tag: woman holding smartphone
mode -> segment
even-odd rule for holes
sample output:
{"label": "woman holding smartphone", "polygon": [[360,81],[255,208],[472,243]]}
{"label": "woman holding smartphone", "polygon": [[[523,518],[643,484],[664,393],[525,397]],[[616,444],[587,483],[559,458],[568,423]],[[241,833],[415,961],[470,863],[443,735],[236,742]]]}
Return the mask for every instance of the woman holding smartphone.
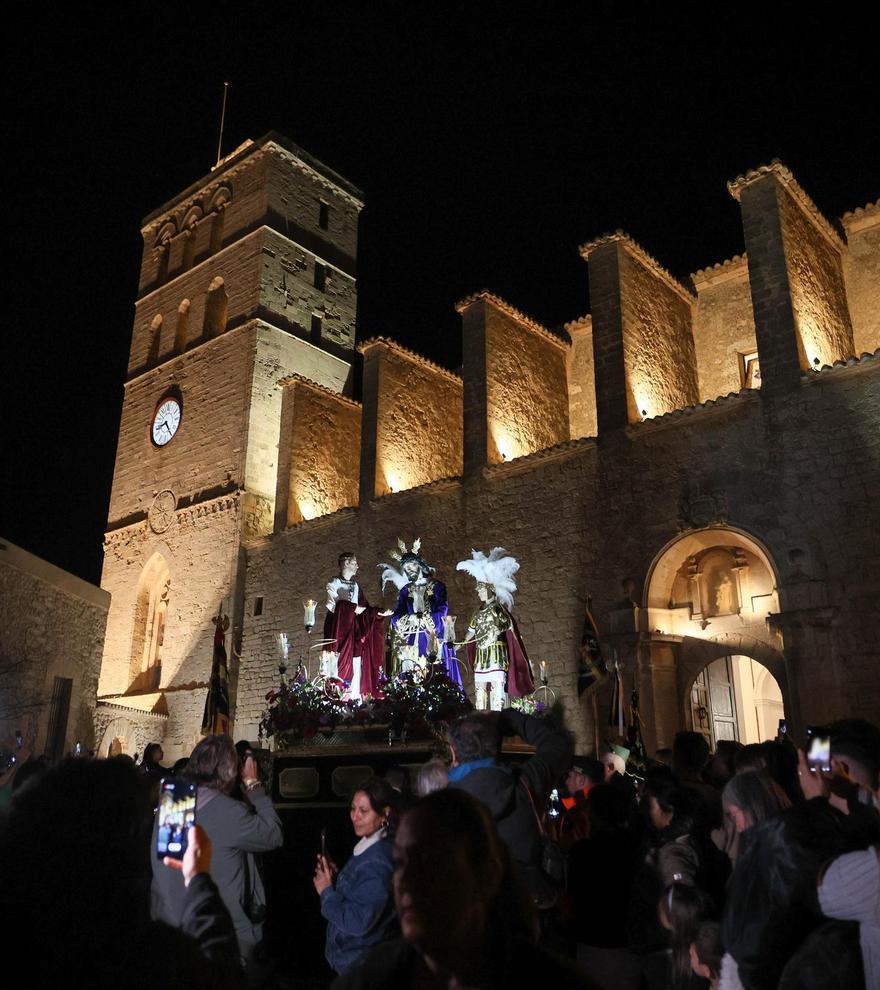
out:
{"label": "woman holding smartphone", "polygon": [[352,798],[350,813],[353,828],[358,840],[351,858],[341,871],[323,854],[318,856],[313,882],[321,901],[321,911],[328,924],[325,953],[329,965],[338,973],[344,973],[358,962],[370,947],[395,935],[398,931],[392,896],[393,861],[392,856],[393,817],[396,805],[396,793],[384,778],[371,778],[357,789]]}

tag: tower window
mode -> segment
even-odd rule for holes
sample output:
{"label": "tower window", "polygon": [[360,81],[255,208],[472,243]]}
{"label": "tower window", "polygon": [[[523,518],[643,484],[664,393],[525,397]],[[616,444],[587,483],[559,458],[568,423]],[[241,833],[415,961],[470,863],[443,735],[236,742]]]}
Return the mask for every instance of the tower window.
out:
{"label": "tower window", "polygon": [[314,287],[320,291],[325,291],[326,281],[326,266],[323,264],[316,261],[314,267]]}
{"label": "tower window", "polygon": [[196,233],[194,225],[183,234],[184,240],[182,263],[181,270],[185,272],[191,269],[194,264],[196,245]]}
{"label": "tower window", "polygon": [[165,560],[157,552],[145,568],[141,578],[135,608],[130,674],[130,689],[141,690],[156,690],[160,680],[167,613],[171,594],[171,576]]}
{"label": "tower window", "polygon": [[319,227],[324,230],[327,230],[329,226],[329,204],[322,200],[319,207]]}
{"label": "tower window", "polygon": [[228,303],[228,297],[223,278],[218,276],[212,280],[207,293],[205,308],[203,330],[206,337],[218,336],[224,332],[226,328]]}
{"label": "tower window", "polygon": [[263,596],[257,596],[254,600],[254,604],[253,613],[254,617],[260,617],[263,613],[263,606],[264,600]]}
{"label": "tower window", "polygon": [[323,317],[319,314],[313,312],[311,320],[311,335],[313,341],[319,341],[322,334]]}

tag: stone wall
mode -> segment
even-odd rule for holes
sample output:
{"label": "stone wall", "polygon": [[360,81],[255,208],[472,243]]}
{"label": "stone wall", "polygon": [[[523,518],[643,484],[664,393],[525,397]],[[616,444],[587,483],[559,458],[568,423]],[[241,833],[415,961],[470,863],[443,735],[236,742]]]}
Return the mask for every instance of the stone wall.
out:
{"label": "stone wall", "polygon": [[[255,314],[259,301],[260,278],[264,232],[257,231],[241,239],[187,272],[161,286],[139,300],[136,305],[128,374],[133,375],[194,347],[212,335],[205,333],[205,315],[208,293],[215,278],[222,278],[227,297],[227,325],[238,325],[244,319]],[[181,314],[181,307],[186,301],[188,305]],[[161,323],[157,330],[156,323],[160,318]]]}
{"label": "stone wall", "polygon": [[[373,370],[364,374],[364,442],[374,447],[375,469],[372,494],[381,495],[420,486],[440,478],[460,475],[462,468],[462,385],[458,376],[387,340],[378,338],[359,345],[367,367]],[[370,472],[370,457],[364,459],[363,471]],[[375,382],[375,394],[366,394]]]}
{"label": "stone wall", "polygon": [[[158,490],[171,489],[179,500],[244,484],[248,409],[253,369],[256,328],[248,324],[198,347],[179,359],[168,362],[126,385],[109,514],[110,526],[146,512]],[[181,398],[182,418],[177,434],[166,446],[157,448],[150,440],[151,420],[158,401],[171,391]]]}
{"label": "stone wall", "polygon": [[46,751],[51,702],[56,677],[73,681],[63,753],[71,752],[77,740],[87,751],[95,746],[93,727],[97,687],[110,594],[5,541],[0,541],[0,740],[12,739],[16,730],[21,730],[26,748],[38,755]]}
{"label": "stone wall", "polygon": [[746,256],[737,256],[731,260],[697,272],[692,277],[697,293],[697,305],[695,310],[693,335],[699,383],[699,399],[704,401],[739,391],[743,384],[741,376],[741,356],[757,351],[754,321],[752,310]]}
{"label": "stone wall", "polygon": [[142,577],[153,556],[159,554],[170,572],[169,605],[166,618],[159,689],[176,689],[205,684],[210,674],[213,646],[213,626],[211,622],[222,602],[227,613],[232,615],[238,573],[241,513],[239,497],[231,494],[175,512],[166,530],[156,534],[148,523],[138,523],[108,534],[101,586],[113,595],[108,619],[99,694],[103,698],[123,695],[132,684],[131,668],[133,645],[136,641],[137,596]]}
{"label": "stone wall", "polygon": [[569,439],[568,388],[566,369],[567,347],[547,332],[540,332],[537,326],[494,304],[489,304],[486,308],[487,415],[489,438],[488,462],[493,463],[516,458]]}
{"label": "stone wall", "polygon": [[848,309],[841,256],[845,248],[837,235],[795,183],[791,181],[777,181],[781,228],[785,250],[793,308],[802,351],[803,368],[832,365],[835,360],[844,360],[853,354],[852,328]]}
{"label": "stone wall", "polygon": [[698,399],[696,363],[692,331],[693,301],[688,293],[631,242],[624,240],[620,260],[620,283],[625,364],[627,369],[630,421],[634,422],[643,416],[654,416],[695,403]]}
{"label": "stone wall", "polygon": [[[236,734],[252,734],[275,674],[271,643],[278,630],[300,635],[299,600],[318,595],[342,547],[355,549],[361,561],[364,586],[372,601],[380,595],[368,576],[398,538],[422,537],[425,553],[449,586],[450,609],[465,621],[475,605],[473,583],[453,568],[474,547],[506,546],[522,562],[515,612],[532,659],[549,661],[551,686],[556,690],[580,746],[592,744],[589,704],[576,698],[575,679],[585,597],[590,594],[602,627],[621,601],[621,582],[628,577],[643,589],[654,557],[675,537],[696,524],[685,509],[699,492],[711,493],[723,522],[757,538],[777,563],[787,562],[793,549],[802,550],[805,571],[820,578],[827,597],[823,603],[789,611],[785,598],[792,575],[782,566],[782,615],[783,635],[797,719],[807,722],[853,713],[875,718],[880,699],[875,675],[880,608],[877,574],[876,514],[871,493],[880,485],[880,363],[872,359],[810,378],[786,404],[751,393],[697,410],[669,415],[607,436],[601,445],[587,439],[455,480],[379,499],[355,513],[344,512],[294,528],[249,548],[247,586],[265,597],[263,616],[246,615]],[[653,699],[643,697],[652,745]],[[666,718],[681,725],[683,696]],[[834,615],[824,640],[824,635],[827,609]],[[694,636],[709,636],[695,623]],[[679,645],[668,644],[674,662]]]}
{"label": "stone wall", "polygon": [[694,299],[677,281],[626,235],[620,232],[584,244],[579,251],[589,265],[598,430],[614,429],[696,403],[699,395],[692,326]]}
{"label": "stone wall", "polygon": [[[262,241],[262,263],[260,277],[260,306],[266,311],[292,324],[315,344],[326,342],[350,351],[354,346],[357,291],[354,278],[289,239],[269,230],[264,230]],[[315,264],[324,264],[324,288],[316,285]],[[312,315],[321,317],[320,335],[312,332]]]}
{"label": "stone wall", "polygon": [[847,234],[848,250],[844,259],[844,270],[847,295],[852,322],[855,354],[859,355],[865,352],[872,352],[880,346],[880,307],[877,302],[880,295],[880,200],[846,214],[842,219]]}
{"label": "stone wall", "polygon": [[272,531],[278,476],[282,399],[281,379],[294,373],[319,382],[332,391],[342,392],[350,387],[351,365],[339,358],[259,320],[256,329],[253,374],[249,399],[245,485],[245,537],[264,535]]}
{"label": "stone wall", "polygon": [[[350,276],[354,276],[354,262],[357,252],[359,214],[363,204],[359,196],[354,195],[349,184],[342,188],[339,183],[346,182],[337,176],[335,182],[277,143],[269,144],[270,160],[266,194],[269,212],[297,226],[287,234],[298,243],[323,240],[326,244],[325,253],[333,252],[333,257]],[[326,229],[320,226],[320,204],[323,200],[328,205]],[[322,252],[315,242],[316,253],[323,257]]]}
{"label": "stone wall", "polygon": [[[497,297],[484,291],[459,302],[456,307],[462,315],[465,378],[468,382],[465,395],[465,419],[466,443],[473,454],[473,463],[492,464],[513,460],[570,438],[567,366],[569,344]],[[470,464],[470,456],[466,454],[465,462]]]}
{"label": "stone wall", "polygon": [[362,409],[360,405],[304,379],[295,377],[286,383],[282,421],[282,437],[288,464],[286,473],[279,466],[279,490],[286,487],[286,508],[281,519],[276,508],[276,518],[282,528],[333,513],[340,509],[358,504]]}
{"label": "stone wall", "polygon": [[[198,182],[150,215],[145,221],[142,233],[144,244],[139,286],[139,297],[155,289],[163,282],[180,274],[187,222],[195,220],[193,231],[196,240],[193,261],[198,264],[211,254],[214,217],[211,211],[222,202],[222,241],[212,246],[216,249],[240,237],[254,226],[265,214],[266,201],[267,155],[255,146],[249,155]],[[157,250],[162,243],[167,243],[169,254],[167,273],[163,278],[161,252]]]}
{"label": "stone wall", "polygon": [[592,320],[588,315],[564,325],[571,342],[567,357],[567,375],[569,402],[570,435],[572,439],[594,436],[597,430],[592,328]]}

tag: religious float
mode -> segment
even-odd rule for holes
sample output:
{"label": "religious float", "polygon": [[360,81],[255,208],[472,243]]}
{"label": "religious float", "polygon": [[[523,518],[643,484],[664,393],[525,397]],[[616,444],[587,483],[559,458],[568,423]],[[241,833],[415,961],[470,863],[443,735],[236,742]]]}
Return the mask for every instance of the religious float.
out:
{"label": "religious float", "polygon": [[[318,602],[310,597],[303,602],[304,639],[295,658],[289,633],[277,633],[279,683],[266,694],[267,705],[259,725],[264,768],[270,777],[273,798],[278,808],[340,808],[359,782],[372,773],[385,774],[391,768],[412,774],[430,758],[445,755],[445,726],[473,708],[499,710],[509,704],[540,715],[556,700],[541,662],[538,686],[511,610],[518,562],[501,547],[486,554],[475,550],[456,566],[475,579],[479,605],[470,620],[464,640],[456,640],[456,617],[448,612],[446,588],[422,554],[420,539],[409,547],[400,539],[388,563],[379,564],[383,588],[391,582],[399,593],[394,610],[370,606],[357,579],[358,561],[352,552],[339,555],[339,573],[327,583],[323,636],[314,638]],[[468,699],[463,684],[473,676],[474,700]],[[513,755],[527,748],[514,743],[505,747]]]}

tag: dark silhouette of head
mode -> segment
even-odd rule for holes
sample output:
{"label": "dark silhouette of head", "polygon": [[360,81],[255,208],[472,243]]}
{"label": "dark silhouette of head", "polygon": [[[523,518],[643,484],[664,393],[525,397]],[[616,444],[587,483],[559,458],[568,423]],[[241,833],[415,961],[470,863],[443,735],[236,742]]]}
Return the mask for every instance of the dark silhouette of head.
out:
{"label": "dark silhouette of head", "polygon": [[676,732],[673,743],[673,769],[678,777],[698,777],[708,762],[710,750],[708,742],[701,733],[689,731]]}
{"label": "dark silhouette of head", "polygon": [[459,789],[443,789],[422,799],[402,817],[395,841],[394,893],[403,936],[432,958],[440,959],[454,971],[455,961],[470,953],[485,953],[489,961],[516,957],[516,946],[535,941],[536,931],[533,906],[512,867],[507,847],[501,841],[486,807]]}
{"label": "dark silhouette of head", "polygon": [[131,764],[113,758],[108,760],[69,759],[35,779],[16,794],[0,836],[0,870],[4,916],[13,920],[20,935],[15,942],[34,986],[43,985],[37,972],[63,974],[68,986],[84,985],[89,966],[98,958],[102,966],[110,967],[134,932],[149,923],[149,859],[150,812],[141,780]]}
{"label": "dark silhouette of head", "polygon": [[497,715],[493,713],[472,713],[460,717],[450,724],[446,738],[454,750],[456,760],[459,764],[481,759],[491,758],[497,755],[500,744],[500,734]]}
{"label": "dark silhouette of head", "polygon": [[207,736],[198,743],[193,751],[185,768],[184,775],[199,785],[213,788],[229,795],[234,788],[239,774],[239,756],[229,736],[218,734]]}

